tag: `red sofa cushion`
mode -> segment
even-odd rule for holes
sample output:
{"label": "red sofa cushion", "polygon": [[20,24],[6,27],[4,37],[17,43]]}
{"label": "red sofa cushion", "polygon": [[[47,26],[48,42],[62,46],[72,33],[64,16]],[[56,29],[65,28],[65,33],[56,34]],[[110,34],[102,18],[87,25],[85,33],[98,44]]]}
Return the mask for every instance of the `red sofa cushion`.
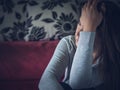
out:
{"label": "red sofa cushion", "polygon": [[38,87],[39,80],[0,80],[0,90],[39,90]]}
{"label": "red sofa cushion", "polygon": [[33,80],[40,79],[41,76],[49,61],[53,54],[54,50],[56,47],[59,41],[41,41],[37,42],[4,42],[0,43],[0,80],[31,80],[29,79]]}

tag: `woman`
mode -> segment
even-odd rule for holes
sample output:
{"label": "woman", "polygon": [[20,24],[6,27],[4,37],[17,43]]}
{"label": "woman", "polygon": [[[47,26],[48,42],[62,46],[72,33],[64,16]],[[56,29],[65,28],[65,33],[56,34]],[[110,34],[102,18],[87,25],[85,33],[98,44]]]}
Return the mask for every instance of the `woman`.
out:
{"label": "woman", "polygon": [[[115,4],[109,1],[88,0],[88,2],[83,6],[80,18],[80,21],[77,27],[76,31],[75,36],[68,36],[63,38],[59,43],[50,62],[47,67],[40,81],[39,85],[39,89],[42,90],[82,90],[86,89],[91,90],[95,89],[98,90],[98,89],[103,90],[120,90],[120,84],[119,86],[120,80],[120,32],[119,34],[120,26],[120,11],[119,7]],[[65,75],[63,80],[61,84],[60,82],[61,78],[64,74]]]}

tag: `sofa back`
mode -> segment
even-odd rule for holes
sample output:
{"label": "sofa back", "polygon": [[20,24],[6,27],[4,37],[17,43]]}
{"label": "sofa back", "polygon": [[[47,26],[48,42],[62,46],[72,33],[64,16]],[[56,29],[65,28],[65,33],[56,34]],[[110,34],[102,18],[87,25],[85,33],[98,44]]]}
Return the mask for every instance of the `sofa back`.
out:
{"label": "sofa back", "polygon": [[40,79],[41,76],[43,72],[51,58],[56,47],[59,41],[57,40],[55,41],[47,41],[31,42],[21,42],[23,41],[17,42],[4,42],[0,43],[0,80],[12,80],[31,79]]}

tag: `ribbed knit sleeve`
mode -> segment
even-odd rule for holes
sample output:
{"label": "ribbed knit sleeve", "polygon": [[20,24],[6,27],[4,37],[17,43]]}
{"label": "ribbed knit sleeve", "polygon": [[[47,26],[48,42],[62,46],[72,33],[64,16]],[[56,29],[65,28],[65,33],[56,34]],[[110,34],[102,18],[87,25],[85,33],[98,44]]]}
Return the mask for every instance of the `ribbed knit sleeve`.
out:
{"label": "ribbed knit sleeve", "polygon": [[41,78],[39,85],[39,89],[42,90],[64,90],[60,84],[59,83],[60,80],[65,71],[66,66],[68,65],[69,57],[68,52],[68,48],[66,42],[67,41],[63,38],[59,43],[57,46],[52,58],[51,58],[50,62],[44,72]]}
{"label": "ribbed knit sleeve", "polygon": [[78,43],[78,44],[74,57],[71,70],[70,75],[69,83],[72,88],[75,89],[89,88],[91,83],[92,67],[92,63],[93,59],[92,55],[93,51],[93,47],[95,36],[95,32],[80,32],[80,37]]}

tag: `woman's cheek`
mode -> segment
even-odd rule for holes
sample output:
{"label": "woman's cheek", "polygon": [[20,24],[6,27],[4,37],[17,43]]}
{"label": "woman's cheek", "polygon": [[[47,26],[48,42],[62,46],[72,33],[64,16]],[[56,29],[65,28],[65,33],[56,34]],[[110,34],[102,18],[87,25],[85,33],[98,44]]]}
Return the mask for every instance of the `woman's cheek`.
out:
{"label": "woman's cheek", "polygon": [[76,46],[78,46],[78,44],[79,36],[76,36],[75,39]]}

